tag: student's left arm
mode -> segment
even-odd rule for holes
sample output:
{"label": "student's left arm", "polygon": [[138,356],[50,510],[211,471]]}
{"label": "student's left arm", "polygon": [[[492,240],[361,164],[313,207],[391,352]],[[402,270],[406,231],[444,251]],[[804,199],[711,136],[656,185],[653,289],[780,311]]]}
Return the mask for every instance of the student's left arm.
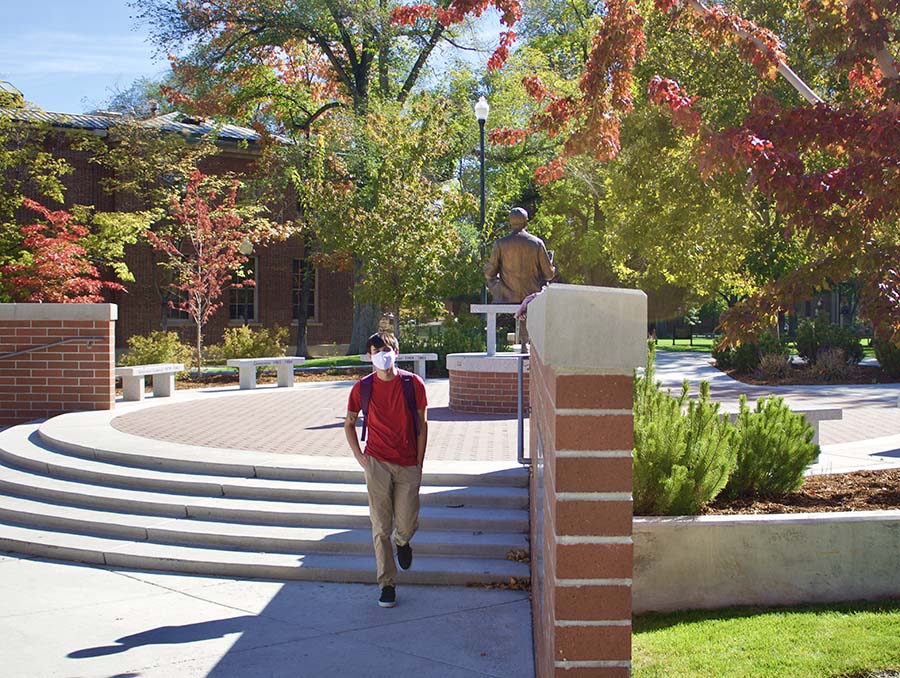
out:
{"label": "student's left arm", "polygon": [[419,468],[423,466],[425,452],[426,450],[428,434],[428,426],[426,412],[424,408],[417,411],[417,415],[419,419],[419,434],[417,440],[417,459]]}

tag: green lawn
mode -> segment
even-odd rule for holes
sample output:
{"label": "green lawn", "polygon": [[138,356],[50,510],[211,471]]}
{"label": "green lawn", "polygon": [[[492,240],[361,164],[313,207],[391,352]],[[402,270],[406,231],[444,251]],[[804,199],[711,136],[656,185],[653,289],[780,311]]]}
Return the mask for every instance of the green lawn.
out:
{"label": "green lawn", "polygon": [[740,608],[712,611],[693,611],[663,615],[649,614],[635,617],[633,643],[633,675],[637,678],[713,677],[718,678],[778,678],[900,676],[900,600],[877,603],[859,603],[789,608]]}
{"label": "green lawn", "polygon": [[336,356],[334,357],[317,358],[307,359],[301,367],[325,367],[348,366],[361,366],[363,363],[358,356]]}
{"label": "green lawn", "polygon": [[[711,353],[715,340],[711,338],[698,337],[694,337],[692,346],[689,340],[683,339],[674,340],[666,338],[657,340],[656,350],[660,352],[682,352]],[[864,357],[875,357],[874,351],[874,347],[868,345],[868,340],[864,339],[862,342],[863,346],[863,353]],[[789,346],[790,353],[795,355],[797,350],[792,341]]]}
{"label": "green lawn", "polygon": [[673,351],[682,352],[710,353],[715,342],[713,338],[694,337],[691,346],[691,341],[684,339],[673,340],[666,338],[657,340],[656,351],[667,352]]}

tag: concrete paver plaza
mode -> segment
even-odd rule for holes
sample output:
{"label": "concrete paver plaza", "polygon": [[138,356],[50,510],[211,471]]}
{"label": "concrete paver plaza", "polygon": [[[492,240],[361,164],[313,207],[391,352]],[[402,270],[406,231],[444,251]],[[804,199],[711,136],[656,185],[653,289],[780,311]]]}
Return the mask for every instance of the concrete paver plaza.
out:
{"label": "concrete paver plaza", "polygon": [[[60,563],[0,554],[0,674],[5,678],[121,678],[392,677],[400,675],[468,678],[533,675],[529,597],[520,591],[410,586],[399,588],[399,606],[388,611],[377,607],[375,585],[259,581],[128,571]],[[120,432],[172,442],[220,448],[330,457],[335,461],[349,457],[342,429],[349,382],[302,384],[289,391],[263,387],[253,392],[222,389],[177,392],[175,397],[137,404],[118,402],[112,426]],[[737,384],[708,365],[708,357],[692,354],[660,353],[657,377],[674,390],[686,376],[695,386],[700,378],[711,381],[713,398],[733,405],[742,391],[752,399],[770,392],[781,394],[795,407],[842,407],[843,420],[822,423],[820,471],[900,467],[900,415],[897,385],[763,389]],[[449,412],[447,380],[428,380],[430,435],[428,460],[445,463],[516,465],[516,421],[514,416],[459,415]]]}

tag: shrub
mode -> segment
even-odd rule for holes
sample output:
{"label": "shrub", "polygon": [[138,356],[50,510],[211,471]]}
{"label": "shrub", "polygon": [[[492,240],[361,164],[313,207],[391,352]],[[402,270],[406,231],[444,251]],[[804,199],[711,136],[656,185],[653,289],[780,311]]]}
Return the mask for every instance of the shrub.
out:
{"label": "shrub", "polygon": [[154,331],[146,335],[134,335],[127,340],[129,351],[119,359],[119,365],[124,366],[164,363],[183,363],[186,369],[177,376],[182,377],[194,365],[193,352],[191,346],[180,342],[177,333],[173,332]]}
{"label": "shrub", "polygon": [[889,341],[875,339],[874,345],[875,355],[881,367],[892,377],[900,377],[900,346]]}
{"label": "shrub", "polygon": [[754,376],[760,380],[769,381],[773,381],[784,378],[787,375],[790,363],[788,356],[783,354],[775,353],[762,354],[759,364],[754,372]]}
{"label": "shrub", "polygon": [[733,361],[734,355],[734,349],[732,345],[725,343],[724,337],[720,335],[715,338],[713,348],[711,352],[711,357],[715,360],[716,364],[720,369],[725,370],[731,369],[734,365]]}
{"label": "shrub", "polygon": [[843,349],[837,348],[823,348],[819,350],[815,363],[811,367],[812,374],[828,382],[833,382],[846,380],[850,372],[850,365]]}
{"label": "shrub", "polygon": [[[428,371],[435,376],[447,376],[446,357],[450,353],[483,352],[487,349],[486,334],[482,318],[476,314],[469,317],[463,316],[447,318],[439,328],[429,328],[427,336],[418,335],[415,327],[410,325],[404,326],[400,336],[401,351],[405,353],[436,353],[438,357],[437,364],[433,366],[429,363]],[[505,329],[498,327],[497,352],[508,350]]]}
{"label": "shrub", "polygon": [[761,358],[770,355],[780,356],[787,359],[789,355],[787,342],[778,336],[775,332],[769,331],[764,331],[759,336],[757,342],[758,352]]}
{"label": "shrub", "polygon": [[712,352],[712,356],[716,361],[718,366],[723,369],[733,368],[740,373],[752,373],[759,367],[762,357],[768,355],[776,355],[783,356],[787,360],[788,353],[787,344],[775,334],[771,332],[763,332],[755,342],[743,342],[737,345],[728,343],[721,337],[717,340],[717,345]]}
{"label": "shrub", "polygon": [[734,433],[730,424],[719,415],[719,406],[709,400],[709,382],[701,382],[699,400],[688,400],[688,385],[685,381],[679,398],[662,391],[659,383],[654,381],[654,350],[651,346],[645,375],[634,377],[634,510],[637,515],[695,515],[702,505],[712,500],[724,487],[735,464]]}
{"label": "shrub", "polygon": [[736,467],[723,493],[727,497],[772,496],[781,495],[798,489],[802,484],[804,470],[818,458],[819,446],[811,442],[814,434],[812,425],[806,422],[805,416],[792,412],[780,397],[760,398],[753,413],[747,408],[746,397],[741,395],[740,408],[735,424],[737,436],[736,447]]}
{"label": "shrub", "polygon": [[285,355],[289,336],[289,329],[275,326],[271,331],[265,328],[254,329],[247,325],[242,325],[237,327],[226,329],[223,335],[223,342],[221,351],[222,359],[270,357]]}
{"label": "shrub", "polygon": [[796,339],[797,351],[799,355],[812,365],[816,362],[821,351],[828,348],[842,349],[848,364],[858,364],[864,355],[859,335],[853,329],[831,324],[827,315],[820,312],[814,320],[804,319],[798,326]]}
{"label": "shrub", "polygon": [[751,373],[759,364],[760,357],[757,344],[748,342],[744,342],[736,346],[732,345],[727,346],[722,352],[726,364],[740,373]]}

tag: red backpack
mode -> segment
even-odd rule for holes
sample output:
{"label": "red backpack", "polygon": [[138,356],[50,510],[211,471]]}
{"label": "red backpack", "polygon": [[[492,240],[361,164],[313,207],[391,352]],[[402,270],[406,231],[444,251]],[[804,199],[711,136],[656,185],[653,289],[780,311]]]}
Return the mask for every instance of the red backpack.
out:
{"label": "red backpack", "polygon": [[[412,418],[414,431],[417,440],[419,433],[419,425],[415,392],[413,378],[413,374],[409,372],[398,368],[398,373],[401,380],[401,385],[406,402]],[[361,436],[361,440],[365,442],[367,427],[367,414],[373,386],[373,380],[377,374],[373,372],[360,380],[360,388],[361,410],[363,414],[363,420]]]}

